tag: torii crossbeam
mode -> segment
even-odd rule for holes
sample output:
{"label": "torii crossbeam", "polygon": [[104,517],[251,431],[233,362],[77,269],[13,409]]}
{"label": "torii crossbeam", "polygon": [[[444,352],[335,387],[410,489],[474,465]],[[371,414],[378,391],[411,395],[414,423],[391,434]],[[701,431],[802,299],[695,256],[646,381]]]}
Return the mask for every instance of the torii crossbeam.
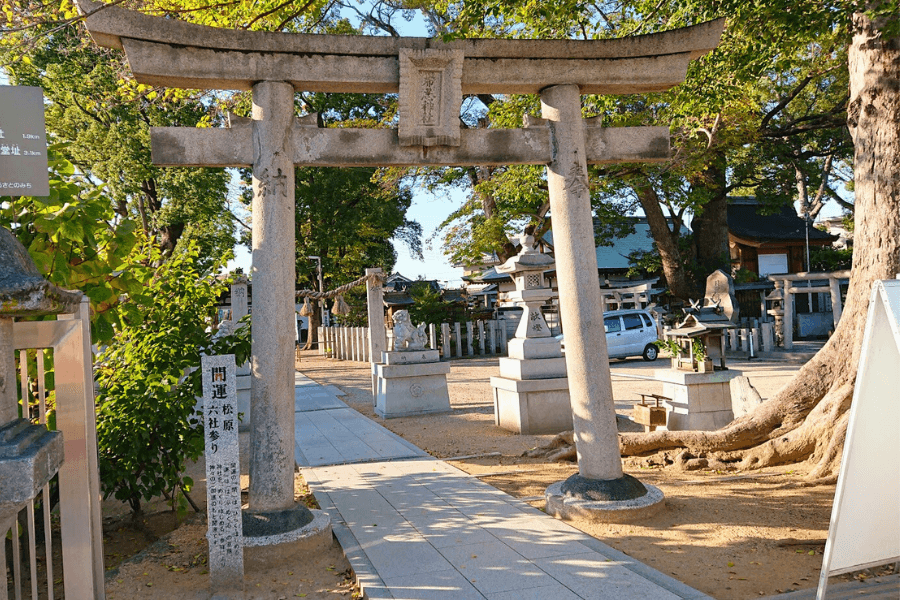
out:
{"label": "torii crossbeam", "polygon": [[[547,164],[562,320],[566,335],[566,357],[580,475],[586,481],[619,481],[623,478],[606,348],[586,165],[600,163],[665,161],[670,155],[667,127],[603,128],[581,115],[581,94],[628,94],[663,91],[683,81],[689,62],[717,47],[725,22],[719,20],[665,33],[610,40],[518,40],[472,39],[444,43],[436,39],[286,34],[215,29],[113,8],[90,13],[101,5],[79,0],[93,39],[102,46],[124,49],[135,77],[140,83],[181,88],[253,90],[253,119],[226,129],[152,128],[153,163],[163,166],[253,166],[253,280],[254,286],[251,433],[252,439],[250,511],[281,510],[293,504],[293,418],[294,166],[374,166]],[[316,127],[314,118],[295,118],[293,96],[296,92],[399,93],[400,117],[398,130],[326,129]],[[494,94],[540,93],[543,115],[522,129],[461,130],[458,111],[464,94]]]}

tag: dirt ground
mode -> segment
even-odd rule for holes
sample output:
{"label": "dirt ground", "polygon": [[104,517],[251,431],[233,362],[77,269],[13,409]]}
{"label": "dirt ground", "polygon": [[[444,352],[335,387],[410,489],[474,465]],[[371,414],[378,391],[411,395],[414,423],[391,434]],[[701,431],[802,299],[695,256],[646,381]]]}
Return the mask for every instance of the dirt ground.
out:
{"label": "dirt ground", "polygon": [[[108,501],[103,503],[105,566],[107,570],[106,592],[108,600],[208,600],[210,577],[207,567],[208,547],[206,536],[207,529],[205,513],[197,514],[190,508],[175,513],[164,499],[158,499],[144,507],[145,516],[140,527],[134,528],[128,506],[115,501]],[[313,556],[295,556],[287,554],[265,571],[245,570],[245,599],[250,600],[269,600],[295,598],[314,600],[358,597],[358,590],[349,564],[338,542],[334,539],[330,548]],[[190,466],[187,472],[196,483],[189,495],[204,512],[206,507],[205,462],[202,458]],[[241,432],[242,499],[246,504],[249,478],[247,473],[249,434]],[[295,479],[295,500],[303,502],[312,508],[319,508],[299,472]]]}
{"label": "dirt ground", "polygon": [[[575,522],[571,524],[607,544],[711,596],[724,600],[767,596],[817,585],[835,486],[804,487],[801,482],[803,471],[794,467],[773,468],[747,474],[681,470],[648,466],[646,459],[626,459],[625,471],[663,490],[666,497],[666,510],[641,524],[617,525]],[[448,380],[452,409],[450,414],[380,420],[373,413],[368,364],[324,360],[313,352],[303,353],[299,370],[322,385],[333,385],[346,392],[343,402],[444,461],[453,457],[494,453],[498,455],[452,461],[454,465],[492,485],[541,508],[545,487],[578,471],[574,463],[552,463],[520,456],[526,450],[547,443],[553,436],[517,435],[494,426],[493,403],[489,379],[498,373],[497,358],[482,358],[454,361]],[[667,361],[646,362],[638,359],[611,362],[613,388],[618,414],[627,414],[631,405],[640,400],[639,393],[662,393],[662,383],[629,378],[625,375],[651,375],[654,369],[668,367]],[[799,368],[786,362],[728,361],[731,368],[743,370],[764,398],[773,395]]]}
{"label": "dirt ground", "polygon": [[[660,514],[640,524],[616,525],[573,522],[574,526],[621,551],[716,598],[724,600],[767,596],[817,585],[835,486],[802,486],[802,470],[787,466],[746,474],[680,470],[649,465],[647,459],[627,459],[625,471],[664,490],[667,506]],[[448,379],[452,409],[450,414],[382,420],[373,415],[369,364],[326,360],[314,352],[303,352],[297,369],[319,383],[339,387],[347,404],[435,456],[447,461],[512,495],[541,508],[545,487],[576,472],[576,465],[521,457],[524,451],[547,442],[552,436],[521,436],[494,427],[490,377],[498,373],[497,358],[454,360]],[[208,591],[206,529],[204,516],[190,514],[177,520],[162,500],[146,506],[145,530],[162,539],[148,546],[148,537],[131,526],[127,508],[115,502],[104,503],[104,523],[108,597],[141,599],[204,598]],[[329,552],[313,557],[289,557],[266,572],[247,574],[246,598],[357,598],[350,566],[336,541]],[[653,369],[668,366],[663,360],[648,364],[638,359],[611,363],[617,411],[625,415],[641,393],[662,393],[662,384],[630,378],[625,375],[651,375]],[[787,363],[730,361],[730,367],[744,370],[764,398],[772,395],[798,368]],[[196,484],[191,496],[203,509],[206,501],[202,461],[191,467]],[[298,498],[314,504],[298,474]],[[664,455],[657,455],[654,462],[664,463]],[[245,474],[241,486],[249,484]]]}

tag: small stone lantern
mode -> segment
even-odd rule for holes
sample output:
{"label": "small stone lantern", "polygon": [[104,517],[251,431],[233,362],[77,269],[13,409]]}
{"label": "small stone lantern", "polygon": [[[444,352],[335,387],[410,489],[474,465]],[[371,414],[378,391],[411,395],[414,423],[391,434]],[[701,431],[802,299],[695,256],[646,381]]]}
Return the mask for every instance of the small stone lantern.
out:
{"label": "small stone lantern", "polygon": [[18,417],[13,330],[13,318],[76,312],[83,294],[61,289],[43,279],[25,247],[7,230],[0,226],[0,483],[0,530],[3,530],[3,523],[17,514],[57,472],[63,460],[63,441],[60,432],[50,431],[43,425],[31,424],[29,420]]}
{"label": "small stone lantern", "polygon": [[509,274],[515,280],[516,290],[505,295],[506,300],[514,302],[524,309],[514,337],[508,342],[508,356],[499,359],[499,377],[491,377],[494,400],[495,424],[505,429],[524,434],[557,433],[571,429],[573,425],[565,360],[562,354],[560,341],[553,337],[541,311],[541,306],[557,294],[546,286],[544,272],[553,268],[554,258],[535,250],[533,236],[526,234],[520,238],[522,248],[520,253],[496,268],[497,272]]}
{"label": "small stone lantern", "polygon": [[767,314],[773,316],[775,320],[775,326],[774,328],[777,346],[783,346],[784,342],[784,306],[785,300],[784,283],[783,279],[774,281],[775,289],[767,295],[765,299],[771,308],[767,310]]}
{"label": "small stone lantern", "polygon": [[534,246],[534,237],[528,234],[521,237],[522,251],[495,269],[499,273],[509,274],[513,279],[517,290],[506,294],[505,298],[522,306],[524,310],[514,337],[518,339],[545,338],[551,337],[550,330],[541,311],[541,305],[557,295],[545,284],[544,271],[554,268],[553,258],[536,250]]}

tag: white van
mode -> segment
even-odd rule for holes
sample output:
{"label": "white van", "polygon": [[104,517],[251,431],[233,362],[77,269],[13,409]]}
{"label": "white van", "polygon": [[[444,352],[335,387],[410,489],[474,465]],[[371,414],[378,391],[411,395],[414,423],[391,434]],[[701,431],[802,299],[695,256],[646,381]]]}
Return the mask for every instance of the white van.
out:
{"label": "white van", "polygon": [[[659,334],[655,320],[647,310],[639,309],[624,309],[604,313],[604,325],[607,343],[607,350],[609,358],[625,358],[633,356],[640,356],[647,361],[653,361],[658,357],[659,349],[654,344],[659,338]],[[564,336],[560,335],[555,337],[560,340],[564,347]]]}

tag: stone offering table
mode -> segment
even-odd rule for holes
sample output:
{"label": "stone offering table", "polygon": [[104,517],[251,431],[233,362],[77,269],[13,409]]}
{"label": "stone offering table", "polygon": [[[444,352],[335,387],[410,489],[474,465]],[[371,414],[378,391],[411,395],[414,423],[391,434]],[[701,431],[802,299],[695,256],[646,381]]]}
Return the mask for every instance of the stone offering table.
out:
{"label": "stone offering table", "polygon": [[447,412],[451,411],[446,376],[450,371],[449,364],[439,362],[439,350],[421,349],[418,350],[382,352],[382,364],[374,364],[377,386],[375,412],[383,418],[391,418]]}
{"label": "stone offering table", "polygon": [[671,399],[663,402],[666,412],[666,426],[659,428],[672,431],[681,430],[716,430],[728,424],[734,419],[731,400],[730,381],[742,375],[742,371],[734,370],[717,371],[708,373],[699,373],[669,369],[657,369],[654,374],[655,379],[663,382],[663,395]]}
{"label": "stone offering table", "polygon": [[512,274],[517,289],[505,295],[505,299],[515,302],[524,308],[515,336],[508,344],[509,357],[500,359],[500,376],[491,378],[494,402],[495,424],[505,429],[522,434],[548,434],[571,430],[573,425],[565,362],[559,341],[552,337],[541,311],[541,305],[556,295],[545,284],[543,273],[555,265],[552,258],[535,250],[533,237],[525,234],[522,238],[522,251],[497,268],[498,272]]}

